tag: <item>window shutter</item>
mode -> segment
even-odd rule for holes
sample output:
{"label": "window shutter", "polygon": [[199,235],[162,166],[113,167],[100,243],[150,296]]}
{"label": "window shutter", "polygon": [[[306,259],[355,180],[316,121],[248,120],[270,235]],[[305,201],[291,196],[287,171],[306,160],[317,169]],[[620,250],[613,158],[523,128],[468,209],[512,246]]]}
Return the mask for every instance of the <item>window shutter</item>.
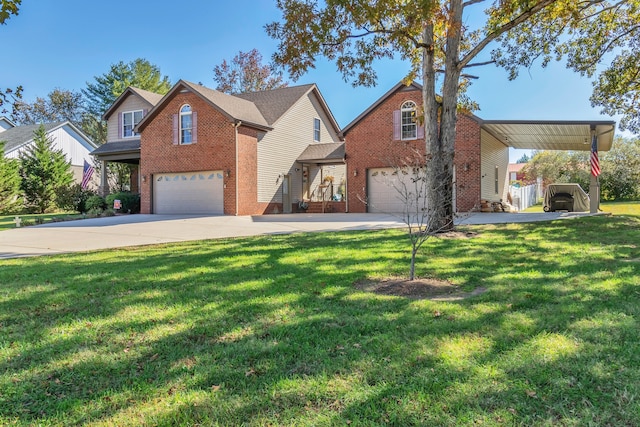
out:
{"label": "window shutter", "polygon": [[192,143],[197,143],[197,112],[193,111],[192,114]]}
{"label": "window shutter", "polygon": [[118,134],[118,139],[122,139],[123,137],[122,127],[123,123],[123,113],[118,113],[118,131],[117,136]]}
{"label": "window shutter", "polygon": [[148,111],[148,109],[143,109],[142,116],[143,118],[147,115]]}
{"label": "window shutter", "polygon": [[179,118],[178,114],[173,114],[172,118],[173,120],[173,145],[178,145],[179,143]]}
{"label": "window shutter", "polygon": [[394,110],[393,113],[393,139],[396,140],[401,140],[401,110]]}
{"label": "window shutter", "polygon": [[425,129],[424,125],[421,125],[417,124],[417,139],[424,139],[425,137]]}

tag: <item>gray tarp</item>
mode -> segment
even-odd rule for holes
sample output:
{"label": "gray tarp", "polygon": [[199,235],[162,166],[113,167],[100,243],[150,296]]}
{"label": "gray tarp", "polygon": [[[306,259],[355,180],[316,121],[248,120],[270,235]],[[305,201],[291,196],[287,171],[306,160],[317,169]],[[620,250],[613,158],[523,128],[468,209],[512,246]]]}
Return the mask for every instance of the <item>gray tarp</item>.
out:
{"label": "gray tarp", "polygon": [[553,196],[559,193],[567,193],[573,196],[574,201],[573,206],[573,211],[577,212],[590,211],[590,201],[589,197],[579,185],[574,183],[568,183],[566,184],[550,184],[545,191],[544,200],[544,206],[545,208],[550,206],[550,201]]}

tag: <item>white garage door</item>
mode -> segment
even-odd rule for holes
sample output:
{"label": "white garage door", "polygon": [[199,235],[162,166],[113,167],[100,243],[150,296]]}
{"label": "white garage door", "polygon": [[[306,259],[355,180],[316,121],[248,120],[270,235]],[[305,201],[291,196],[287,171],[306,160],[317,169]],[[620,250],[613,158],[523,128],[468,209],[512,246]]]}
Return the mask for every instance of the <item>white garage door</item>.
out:
{"label": "white garage door", "polygon": [[[398,189],[402,189],[402,180],[406,183],[408,189],[414,193],[417,191],[410,179],[412,175],[409,174],[395,173],[392,168],[377,168],[368,170],[368,212],[375,213],[402,213],[405,209],[405,202]],[[417,201],[411,196],[412,203],[422,203],[423,199]]]}
{"label": "white garage door", "polygon": [[199,172],[155,174],[153,180],[153,187],[154,213],[159,214],[223,214],[223,171],[200,171]]}

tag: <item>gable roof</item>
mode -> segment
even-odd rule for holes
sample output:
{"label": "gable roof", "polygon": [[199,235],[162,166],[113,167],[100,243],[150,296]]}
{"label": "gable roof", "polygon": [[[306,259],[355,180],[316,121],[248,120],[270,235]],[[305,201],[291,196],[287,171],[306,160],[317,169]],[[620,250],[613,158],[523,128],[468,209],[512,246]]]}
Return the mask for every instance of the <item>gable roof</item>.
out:
{"label": "gable roof", "polygon": [[130,85],[114,102],[111,106],[103,115],[103,120],[107,120],[113,113],[124,101],[127,97],[133,95],[138,97],[148,103],[150,107],[155,106],[163,97],[163,95],[152,92],[134,87]]}
{"label": "gable roof", "polygon": [[140,122],[135,129],[140,132],[150,122],[175,94],[182,90],[186,89],[191,91],[200,97],[206,102],[225,116],[232,122],[241,122],[245,125],[263,130],[271,130],[270,126],[256,105],[251,101],[234,96],[193,83],[182,80],[180,80],[154,107]]}
{"label": "gable roof", "polygon": [[339,126],[319,90],[315,84],[308,84],[304,85],[281,88],[271,90],[238,94],[234,96],[245,99],[254,103],[271,126],[279,120],[299,100],[303,97],[312,92],[315,94],[336,133],[340,132]]}
{"label": "gable roof", "polygon": [[[401,81],[395,85],[364,111],[345,127],[343,129],[340,136],[342,137],[358,123],[396,92],[401,91],[411,91],[415,90],[422,91],[422,85],[414,81],[407,85]],[[464,114],[477,122],[481,122],[481,119],[474,115],[475,114],[465,112]]]}
{"label": "gable roof", "polygon": [[[4,150],[6,154],[32,141],[34,137],[34,132],[42,125],[38,124],[26,125],[18,126],[6,130],[0,134],[0,140],[5,142]],[[75,126],[70,121],[65,121],[63,122],[58,122],[42,124],[44,127],[47,134],[65,126],[69,126],[73,131],[77,133],[92,147],[98,147],[95,143],[85,135]]]}

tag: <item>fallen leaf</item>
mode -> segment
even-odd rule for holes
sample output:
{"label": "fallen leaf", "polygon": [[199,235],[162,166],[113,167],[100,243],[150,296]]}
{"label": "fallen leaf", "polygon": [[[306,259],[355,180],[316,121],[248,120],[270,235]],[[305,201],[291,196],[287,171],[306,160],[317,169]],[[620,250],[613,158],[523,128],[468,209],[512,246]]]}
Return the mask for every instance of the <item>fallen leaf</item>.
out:
{"label": "fallen leaf", "polygon": [[441,312],[436,310],[433,314],[436,318],[441,316]]}
{"label": "fallen leaf", "polygon": [[213,385],[211,388],[213,392],[219,391],[221,386],[219,385]]}
{"label": "fallen leaf", "polygon": [[245,376],[247,377],[250,376],[255,375],[255,370],[252,368],[249,369],[249,370],[245,372]]}
{"label": "fallen leaf", "polygon": [[537,397],[536,392],[531,390],[526,390],[526,394],[530,397],[535,398]]}

